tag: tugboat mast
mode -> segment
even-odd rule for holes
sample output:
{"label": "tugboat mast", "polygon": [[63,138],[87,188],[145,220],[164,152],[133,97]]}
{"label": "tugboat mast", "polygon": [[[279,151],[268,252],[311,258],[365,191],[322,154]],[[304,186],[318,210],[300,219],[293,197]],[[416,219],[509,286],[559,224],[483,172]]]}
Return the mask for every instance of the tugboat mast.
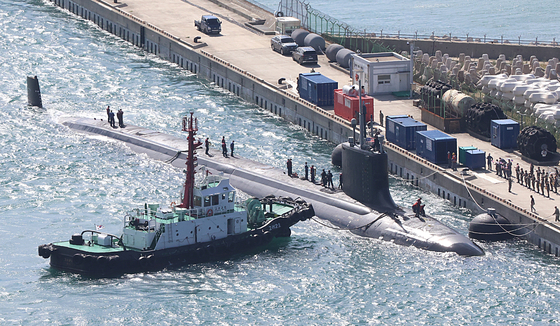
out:
{"label": "tugboat mast", "polygon": [[[190,117],[183,117],[183,127],[182,131],[185,131],[189,133],[187,138],[188,142],[188,147],[186,165],[186,179],[184,187],[184,192],[182,202],[178,207],[190,209],[194,207],[194,198],[195,170],[197,158],[196,155],[196,150],[203,144],[199,141],[195,141],[195,137],[198,127],[197,119],[192,117],[194,112],[190,112]],[[194,120],[194,126],[192,125]]]}

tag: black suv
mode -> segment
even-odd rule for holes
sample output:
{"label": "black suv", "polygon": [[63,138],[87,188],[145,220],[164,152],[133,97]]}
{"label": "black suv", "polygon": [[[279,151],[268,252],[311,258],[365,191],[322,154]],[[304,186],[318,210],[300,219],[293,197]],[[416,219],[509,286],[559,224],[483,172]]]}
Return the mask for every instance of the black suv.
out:
{"label": "black suv", "polygon": [[315,63],[315,65],[318,61],[317,54],[314,48],[312,47],[298,47],[292,54],[293,60],[298,62],[299,64],[310,63]]}

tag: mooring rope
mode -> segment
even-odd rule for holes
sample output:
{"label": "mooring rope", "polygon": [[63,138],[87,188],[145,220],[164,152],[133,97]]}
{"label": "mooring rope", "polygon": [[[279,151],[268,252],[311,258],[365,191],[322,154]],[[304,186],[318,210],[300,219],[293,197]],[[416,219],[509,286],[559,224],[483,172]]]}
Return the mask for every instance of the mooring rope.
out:
{"label": "mooring rope", "polygon": [[414,182],[416,180],[420,180],[428,178],[433,175],[437,173],[441,173],[438,171],[436,171],[428,175],[420,177],[418,177],[414,180],[409,179],[405,179],[405,178],[393,175],[391,175],[393,178],[407,182]]}
{"label": "mooring rope", "polygon": [[[498,222],[496,218],[493,214],[488,214],[491,215],[495,222],[495,224],[499,226],[504,232],[496,233],[484,233],[469,231],[470,232],[478,234],[484,234],[488,235],[499,234],[504,234],[506,233],[516,237],[523,237],[535,231],[537,225],[541,224],[538,220],[532,223],[529,223],[525,225],[528,226],[532,224],[534,226],[531,230],[526,233],[521,235],[513,233],[511,232],[514,232],[518,230],[522,229],[525,227],[521,227],[512,231],[506,230],[501,223]],[[466,183],[465,178],[464,180],[464,175],[461,175],[464,186],[466,189],[470,197],[473,201],[482,211],[486,211],[487,210],[482,207],[481,207],[475,199]],[[496,212],[496,214],[497,214],[507,219],[505,216]],[[521,224],[513,224],[516,225],[523,225]]]}
{"label": "mooring rope", "polygon": [[386,213],[382,213],[376,218],[372,221],[364,225],[358,227],[352,228],[348,228],[334,227],[330,225],[323,223],[312,217],[311,219],[317,223],[328,228],[339,231],[349,231],[356,230],[362,228],[368,228],[374,223],[383,217],[387,215]]}

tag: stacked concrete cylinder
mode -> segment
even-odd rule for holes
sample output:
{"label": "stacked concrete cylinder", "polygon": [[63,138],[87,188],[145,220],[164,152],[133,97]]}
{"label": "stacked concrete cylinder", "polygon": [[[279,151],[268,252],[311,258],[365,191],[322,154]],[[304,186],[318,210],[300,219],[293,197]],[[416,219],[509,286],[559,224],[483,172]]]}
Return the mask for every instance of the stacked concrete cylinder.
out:
{"label": "stacked concrete cylinder", "polygon": [[340,50],[339,50],[336,55],[336,60],[339,65],[344,68],[349,68],[352,54],[355,54],[355,52],[345,48]]}
{"label": "stacked concrete cylinder", "polygon": [[312,47],[319,53],[323,53],[326,47],[325,45],[326,45],[324,38],[317,34],[313,33],[309,33],[304,39],[304,46],[308,46]]}
{"label": "stacked concrete cylinder", "polygon": [[303,29],[297,29],[292,32],[291,36],[298,45],[299,46],[305,46],[305,39],[310,33],[307,31]]}
{"label": "stacked concrete cylinder", "polygon": [[342,45],[338,44],[330,44],[327,48],[325,52],[326,55],[329,61],[336,61],[337,52],[345,48]]}

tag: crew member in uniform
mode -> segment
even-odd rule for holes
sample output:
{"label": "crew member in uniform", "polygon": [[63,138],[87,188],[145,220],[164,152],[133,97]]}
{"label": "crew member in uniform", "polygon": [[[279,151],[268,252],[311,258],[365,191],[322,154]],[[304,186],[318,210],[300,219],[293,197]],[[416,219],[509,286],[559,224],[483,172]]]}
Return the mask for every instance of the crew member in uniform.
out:
{"label": "crew member in uniform", "polygon": [[414,212],[416,217],[419,217],[420,215],[425,216],[424,205],[421,204],[421,198],[418,198],[416,202],[415,203],[412,207],[413,211]]}

